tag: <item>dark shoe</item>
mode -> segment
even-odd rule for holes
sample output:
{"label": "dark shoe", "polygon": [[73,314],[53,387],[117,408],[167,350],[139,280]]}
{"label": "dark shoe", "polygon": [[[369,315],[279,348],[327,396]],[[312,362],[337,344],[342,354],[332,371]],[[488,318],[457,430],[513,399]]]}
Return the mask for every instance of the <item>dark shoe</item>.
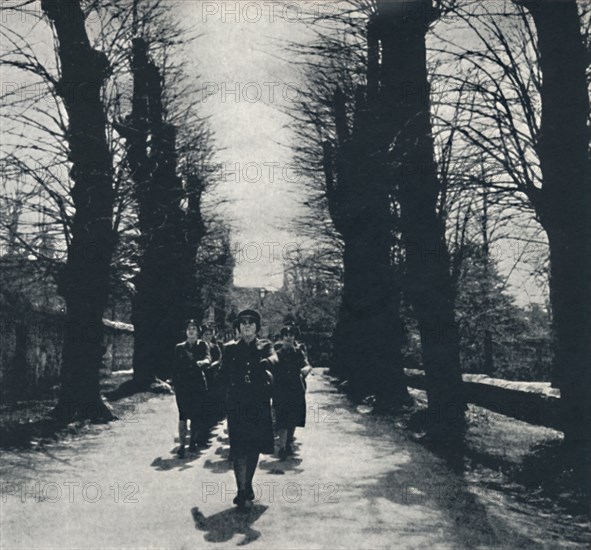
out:
{"label": "dark shoe", "polygon": [[280,450],[279,448],[278,454],[279,460],[283,461],[287,459],[288,455],[287,450],[286,448],[281,448]]}
{"label": "dark shoe", "polygon": [[240,491],[239,490],[236,496],[233,500],[233,504],[234,504],[238,506],[238,508],[245,508],[246,498],[245,494]]}
{"label": "dark shoe", "polygon": [[177,457],[180,458],[184,458],[185,456],[185,448],[183,445],[182,448],[181,446],[177,452]]}
{"label": "dark shoe", "polygon": [[188,451],[191,453],[195,453],[197,450],[196,444],[193,442],[189,444]]}
{"label": "dark shoe", "polygon": [[292,445],[288,443],[285,448],[287,455],[293,455],[295,451]]}
{"label": "dark shoe", "polygon": [[246,500],[251,501],[253,501],[255,498],[255,494],[253,488],[251,484],[250,483],[247,487],[245,496]]}

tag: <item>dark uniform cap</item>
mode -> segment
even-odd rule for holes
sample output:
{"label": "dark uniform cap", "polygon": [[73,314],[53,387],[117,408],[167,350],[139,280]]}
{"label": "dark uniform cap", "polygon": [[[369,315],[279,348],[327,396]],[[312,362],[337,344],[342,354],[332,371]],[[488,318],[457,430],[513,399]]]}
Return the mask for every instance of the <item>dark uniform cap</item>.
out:
{"label": "dark uniform cap", "polygon": [[201,325],[200,330],[200,334],[203,335],[204,333],[209,331],[213,334],[215,334],[215,325],[211,323],[205,323]]}
{"label": "dark uniform cap", "polygon": [[256,325],[257,331],[260,330],[261,323],[261,319],[260,314],[256,311],[252,309],[247,309],[240,312],[237,317],[238,322],[246,318],[250,318]]}
{"label": "dark uniform cap", "polygon": [[281,337],[288,336],[293,336],[298,339],[300,332],[297,326],[293,324],[287,324],[282,328],[280,333]]}
{"label": "dark uniform cap", "polygon": [[188,319],[185,324],[185,330],[190,326],[195,326],[199,331],[199,323],[194,319]]}

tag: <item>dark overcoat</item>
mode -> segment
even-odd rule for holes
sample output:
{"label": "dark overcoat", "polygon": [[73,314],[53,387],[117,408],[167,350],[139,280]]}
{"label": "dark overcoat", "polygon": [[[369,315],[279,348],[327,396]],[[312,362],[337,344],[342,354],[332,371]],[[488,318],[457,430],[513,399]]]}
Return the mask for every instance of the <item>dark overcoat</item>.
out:
{"label": "dark overcoat", "polygon": [[[209,349],[210,354],[211,362],[210,366],[205,370],[206,380],[210,391],[214,386],[218,384],[219,373],[221,366],[221,351],[219,346],[216,342],[212,342],[207,344]],[[217,362],[217,366],[213,364]]]}
{"label": "dark overcoat", "polygon": [[243,339],[225,344],[222,356],[221,378],[227,389],[226,407],[230,445],[230,459],[252,453],[274,454],[274,437],[270,402],[272,378],[270,372],[277,359],[270,342],[257,338],[248,344]]}
{"label": "dark overcoat", "polygon": [[211,358],[209,348],[206,342],[199,340],[192,345],[186,341],[176,345],[175,349],[172,380],[174,386],[177,405],[179,412],[180,420],[204,421],[204,403],[207,390],[207,383],[205,373],[206,368],[211,362]]}
{"label": "dark overcoat", "polygon": [[211,365],[205,372],[208,388],[205,400],[205,421],[210,426],[214,425],[224,417],[225,404],[224,403],[225,398],[223,389],[220,382],[221,354],[221,350],[219,345],[213,341],[208,344],[211,357]]}
{"label": "dark overcoat", "polygon": [[273,407],[275,415],[276,429],[282,429],[298,426],[304,428],[306,419],[305,384],[301,369],[307,366],[308,362],[304,351],[299,347],[282,347],[276,352],[278,360],[272,371],[274,379],[273,390]]}
{"label": "dark overcoat", "polygon": [[[296,341],[294,348],[300,350],[304,354],[306,362],[305,366],[309,365],[308,354],[307,348],[305,343]],[[274,344],[274,349],[276,353],[283,348],[282,340]],[[307,388],[307,382],[305,377],[302,377],[303,384],[305,391]]]}

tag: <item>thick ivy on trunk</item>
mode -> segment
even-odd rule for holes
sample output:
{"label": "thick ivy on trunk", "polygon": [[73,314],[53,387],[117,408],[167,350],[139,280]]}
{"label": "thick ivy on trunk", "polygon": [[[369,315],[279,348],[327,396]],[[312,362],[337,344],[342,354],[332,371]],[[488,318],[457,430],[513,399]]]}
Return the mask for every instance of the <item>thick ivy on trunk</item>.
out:
{"label": "thick ivy on trunk", "polygon": [[185,234],[183,245],[181,278],[183,282],[181,286],[182,291],[180,297],[184,318],[201,318],[203,314],[202,299],[201,293],[202,287],[197,271],[197,252],[206,232],[206,228],[201,209],[203,191],[205,190],[205,181],[198,173],[192,172],[187,177],[185,192],[187,196],[187,207],[184,220]]}
{"label": "thick ivy on trunk", "polygon": [[542,173],[543,187],[530,197],[548,236],[550,255],[550,296],[552,311],[555,355],[555,379],[561,391],[561,417],[566,442],[573,445],[590,445],[591,401],[589,397],[591,390],[591,182],[590,133],[587,125],[590,107],[589,92],[586,79],[588,55],[583,42],[576,2],[569,0],[562,2],[518,2],[526,7],[533,19],[536,29],[542,76],[541,99],[542,104],[541,133],[537,147]]}
{"label": "thick ivy on trunk", "polygon": [[69,160],[72,165],[70,174],[73,184],[71,194],[75,209],[71,230],[71,240],[66,264],[59,277],[59,290],[66,302],[67,308],[62,361],[61,388],[56,413],[61,420],[70,421],[79,419],[108,420],[114,418],[100,397],[99,374],[104,353],[102,320],[109,293],[109,273],[114,241],[112,222],[114,196],[112,160],[106,138],[106,118],[100,93],[111,69],[105,55],[91,47],[85,27],[85,16],[78,0],[67,2],[52,0],[42,0],[41,4],[43,11],[53,24],[57,36],[61,75],[56,91],[63,100],[68,117],[68,130]]}
{"label": "thick ivy on trunk", "polygon": [[[184,319],[193,314],[195,286],[196,252],[204,232],[200,207],[203,182],[194,174],[188,176],[186,188],[177,173],[176,128],[165,122],[162,98],[162,81],[159,69],[149,56],[147,42],[142,38],[134,38],[132,45],[131,66],[134,84],[132,112],[116,128],[126,140],[128,162],[134,183],[138,212],[140,270],[135,279],[136,293],[132,302],[132,321],[134,325],[134,353],[133,360],[134,382],[137,387],[161,388],[157,378],[170,378],[170,368],[174,346],[181,339]],[[181,202],[186,197],[188,204],[186,212],[181,209]]]}
{"label": "thick ivy on trunk", "polygon": [[338,322],[335,332],[335,361],[336,372],[350,378],[352,395],[359,398],[371,394],[376,396],[376,408],[398,407],[410,400],[404,380],[401,349],[402,337],[400,318],[400,289],[396,287],[392,259],[391,212],[388,183],[384,169],[386,159],[378,109],[377,50],[369,29],[367,85],[356,92],[354,118],[351,125],[347,119],[344,95],[337,89],[334,100],[335,125],[337,132],[336,147],[328,143],[324,143],[324,168],[326,180],[326,194],[332,220],[344,243],[344,278]]}
{"label": "thick ivy on trunk", "polygon": [[[182,271],[185,233],[183,225],[184,215],[180,205],[184,192],[181,178],[176,173],[176,130],[172,125],[156,120],[153,124],[151,144],[156,167],[153,173],[150,187],[143,195],[147,209],[151,207],[149,218],[144,220],[146,224],[142,229],[142,234],[147,236],[148,240],[141,262],[140,272],[136,278],[136,295],[132,304],[132,320],[136,334],[136,347],[139,335],[145,366],[136,361],[136,354],[134,349],[134,371],[146,369],[151,378],[154,374],[161,379],[170,379],[174,346],[182,338],[183,313],[180,308],[179,294],[182,293],[185,282],[182,277]],[[157,97],[162,97],[160,88]]]}
{"label": "thick ivy on trunk", "polygon": [[395,169],[392,183],[393,194],[399,201],[401,209],[401,228],[405,251],[406,272],[404,292],[420,325],[423,365],[425,370],[428,400],[427,428],[434,438],[444,440],[459,435],[464,424],[465,403],[462,388],[459,354],[459,344],[454,312],[454,289],[450,273],[450,261],[445,239],[445,226],[436,209],[440,188],[436,168],[430,115],[429,86],[427,75],[425,37],[429,24],[436,15],[429,0],[417,0],[410,2],[395,2],[379,0],[376,22],[382,48],[381,76],[384,98],[382,115],[391,125],[392,162]]}

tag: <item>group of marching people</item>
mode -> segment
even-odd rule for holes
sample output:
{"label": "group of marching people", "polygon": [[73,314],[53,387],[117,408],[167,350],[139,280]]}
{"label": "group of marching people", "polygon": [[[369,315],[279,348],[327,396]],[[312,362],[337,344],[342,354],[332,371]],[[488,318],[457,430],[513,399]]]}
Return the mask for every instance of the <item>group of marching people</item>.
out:
{"label": "group of marching people", "polygon": [[240,311],[235,322],[235,338],[221,347],[215,342],[213,327],[205,325],[200,328],[194,320],[187,321],[186,340],[176,346],[173,373],[173,382],[179,414],[179,457],[184,457],[188,430],[187,421],[191,422],[189,452],[194,452],[199,445],[206,445],[210,428],[226,415],[230,448],[230,460],[233,465],[237,486],[237,495],[233,503],[244,509],[254,498],[252,482],[260,454],[274,454],[274,437],[276,432],[279,442],[278,458],[283,461],[294,452],[293,446],[295,429],[306,425],[306,378],[312,370],[304,345],[297,342],[298,332],[296,325],[288,324],[282,328],[279,341],[274,344],[269,340],[259,338],[261,319],[259,313],[251,309]]}
{"label": "group of marching people", "polygon": [[222,412],[219,406],[220,389],[217,376],[221,363],[221,350],[214,338],[213,327],[204,325],[200,328],[197,322],[191,318],[186,325],[186,340],[176,345],[172,373],[172,382],[174,387],[179,416],[179,423],[178,427],[180,446],[178,452],[180,458],[185,457],[188,426],[190,420],[190,434],[189,452],[195,452],[198,445],[206,445],[208,438],[209,430],[221,417]]}

